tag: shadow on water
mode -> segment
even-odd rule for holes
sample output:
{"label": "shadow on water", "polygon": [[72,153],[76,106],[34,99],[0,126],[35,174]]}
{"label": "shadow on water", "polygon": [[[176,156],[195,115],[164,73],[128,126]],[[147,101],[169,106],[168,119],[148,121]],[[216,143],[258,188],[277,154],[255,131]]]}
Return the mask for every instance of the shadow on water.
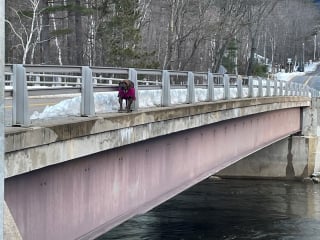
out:
{"label": "shadow on water", "polygon": [[208,179],[200,183],[145,214],[135,217],[110,231],[96,240],[123,239],[131,240],[140,239],[170,239],[174,240],[201,239],[222,239],[226,240],[237,239],[251,239],[312,240],[320,239],[320,185],[314,185],[309,183],[259,180],[229,180],[213,181]]}

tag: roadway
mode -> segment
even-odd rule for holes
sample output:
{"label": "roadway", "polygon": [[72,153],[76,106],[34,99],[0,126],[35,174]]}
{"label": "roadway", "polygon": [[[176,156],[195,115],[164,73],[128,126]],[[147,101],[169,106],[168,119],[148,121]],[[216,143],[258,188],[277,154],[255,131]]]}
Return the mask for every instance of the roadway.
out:
{"label": "roadway", "polygon": [[320,90],[320,66],[318,66],[316,70],[316,71],[308,73],[302,76],[297,76],[291,79],[291,82],[296,82],[301,84],[308,85],[308,86],[317,90]]}
{"label": "roadway", "polygon": [[[28,102],[29,100],[29,116],[30,116],[36,111],[40,113],[48,106],[52,106],[56,104],[65,99],[71,98],[74,96],[67,96],[69,97],[63,96],[55,96],[51,95],[53,96],[40,97],[42,96],[37,97],[33,96],[34,97],[29,97]],[[11,97],[7,97],[6,99],[5,97],[5,125],[7,126],[11,126],[12,120],[12,108],[13,104],[12,99]]]}

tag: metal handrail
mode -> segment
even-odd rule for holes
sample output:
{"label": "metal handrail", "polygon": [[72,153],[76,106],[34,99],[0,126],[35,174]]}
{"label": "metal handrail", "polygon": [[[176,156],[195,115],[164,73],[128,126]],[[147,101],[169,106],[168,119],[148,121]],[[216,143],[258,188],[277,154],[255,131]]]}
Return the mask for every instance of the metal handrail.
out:
{"label": "metal handrail", "polygon": [[[195,103],[195,89],[207,89],[207,101],[215,101],[215,89],[223,89],[224,93],[224,99],[231,99],[231,91],[237,90],[236,98],[250,97],[281,96],[286,95],[319,97],[319,91],[296,83],[291,83],[284,81],[259,79],[255,81],[252,77],[212,73],[208,72],[190,72],[184,71],[123,68],[99,67],[73,66],[37,65],[5,65],[5,72],[6,78],[5,82],[6,86],[11,85],[12,89],[5,90],[5,97],[13,97],[12,120],[12,125],[19,126],[27,126],[31,123],[28,114],[28,96],[68,94],[81,94],[81,116],[95,115],[93,96],[94,92],[104,92],[117,91],[118,82],[124,79],[129,79],[134,82],[136,91],[162,89],[162,106],[167,106],[171,105],[170,89],[187,89],[187,103]],[[137,93],[137,99],[134,104],[135,109],[139,109],[139,97]],[[243,91],[247,88],[247,94]]]}

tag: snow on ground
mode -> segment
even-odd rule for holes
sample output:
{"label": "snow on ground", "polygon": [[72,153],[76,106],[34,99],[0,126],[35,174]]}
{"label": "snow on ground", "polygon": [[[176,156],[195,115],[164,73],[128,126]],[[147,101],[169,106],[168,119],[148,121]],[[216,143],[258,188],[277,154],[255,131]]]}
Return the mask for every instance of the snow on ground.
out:
{"label": "snow on ground", "polygon": [[297,71],[289,73],[281,72],[276,73],[275,75],[277,80],[286,81],[290,81],[293,77],[298,76],[305,75],[307,73],[315,71],[317,67],[320,63],[318,62],[314,62],[316,63],[306,64],[305,67],[305,72],[299,72]]}
{"label": "snow on ground", "polygon": [[[31,120],[53,118],[57,117],[76,116],[80,116],[80,103],[81,99],[80,95],[72,98],[64,100],[55,105],[46,107],[42,113],[34,112],[30,118]],[[95,111],[97,114],[101,113],[114,112],[118,111],[119,105],[117,96],[117,92],[107,92],[103,93],[94,93]],[[138,94],[139,102],[139,108],[145,108],[156,107],[161,105],[161,90],[139,90]],[[285,73],[281,72],[276,74],[276,80],[289,81],[295,76],[299,75],[303,75],[307,72],[315,71],[318,63],[314,63],[306,66],[305,68],[305,72],[299,72]],[[187,102],[187,89],[171,89],[171,104],[182,104]],[[196,102],[206,101],[207,97],[207,89],[195,89],[195,98]],[[214,89],[215,100],[223,99],[223,89]],[[230,92],[232,98],[236,97],[235,91]],[[244,87],[244,97],[248,94]]]}

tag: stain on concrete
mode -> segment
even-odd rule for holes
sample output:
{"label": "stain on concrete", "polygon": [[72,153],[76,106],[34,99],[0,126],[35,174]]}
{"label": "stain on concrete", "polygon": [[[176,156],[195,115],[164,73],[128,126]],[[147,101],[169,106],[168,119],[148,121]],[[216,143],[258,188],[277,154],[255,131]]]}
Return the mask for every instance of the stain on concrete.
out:
{"label": "stain on concrete", "polygon": [[57,141],[67,140],[69,139],[86,136],[90,135],[93,127],[95,126],[96,120],[95,118],[94,120],[90,120],[86,121],[63,124],[49,127],[57,136]]}
{"label": "stain on concrete", "polygon": [[295,176],[295,171],[293,166],[293,162],[292,145],[292,137],[289,137],[288,140],[288,149],[287,160],[286,173],[286,177],[289,178],[294,178]]}

